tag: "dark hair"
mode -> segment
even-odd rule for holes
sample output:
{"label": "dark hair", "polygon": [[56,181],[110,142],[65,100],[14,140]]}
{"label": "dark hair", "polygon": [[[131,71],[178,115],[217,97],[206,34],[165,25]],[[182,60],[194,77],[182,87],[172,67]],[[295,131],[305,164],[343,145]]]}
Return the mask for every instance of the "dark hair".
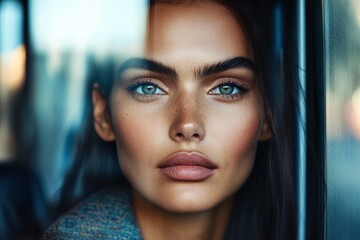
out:
{"label": "dark hair", "polygon": [[[290,40],[283,50],[283,54],[275,52],[275,42],[274,37],[276,28],[271,10],[271,1],[238,1],[224,0],[219,2],[233,12],[248,35],[254,49],[255,61],[259,70],[259,88],[266,120],[270,127],[272,136],[269,141],[259,143],[254,168],[247,182],[239,191],[237,204],[228,233],[228,239],[295,239],[295,208],[294,185],[295,127],[295,97],[298,86],[296,73],[297,67],[294,49]],[[292,48],[292,52],[287,51],[286,47]]]}
{"label": "dark hair", "polygon": [[[228,229],[226,239],[295,239],[295,232],[294,163],[295,149],[295,98],[298,86],[296,74],[296,55],[291,44],[285,44],[281,55],[274,50],[274,39],[275,29],[273,16],[271,10],[271,1],[252,0],[246,1],[214,0],[229,9],[239,21],[253,46],[255,59],[259,72],[259,87],[263,105],[263,110],[272,135],[270,140],[258,144],[257,153],[254,168],[248,180],[237,193],[235,206]],[[79,140],[72,168],[65,180],[60,202],[61,210],[69,208],[76,201],[100,188],[113,184],[126,183],[120,171],[116,155],[115,143],[108,143],[101,140],[95,133],[91,111],[89,106],[87,123]],[[101,74],[101,67],[95,71],[89,82],[91,86],[97,80],[104,91],[104,95],[108,95],[112,86],[107,79],[115,79],[114,63],[105,63],[108,74]],[[180,4],[197,2],[189,0],[152,0],[150,4],[159,3]],[[99,75],[104,76],[104,81],[99,80]],[[87,97],[90,97],[90,86]]]}

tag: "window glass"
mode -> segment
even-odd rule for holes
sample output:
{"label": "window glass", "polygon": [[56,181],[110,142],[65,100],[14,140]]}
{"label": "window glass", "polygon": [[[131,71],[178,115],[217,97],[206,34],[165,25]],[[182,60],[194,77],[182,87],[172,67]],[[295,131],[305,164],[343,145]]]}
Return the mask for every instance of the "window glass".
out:
{"label": "window glass", "polygon": [[14,155],[16,150],[11,116],[13,100],[24,82],[25,68],[25,48],[23,42],[22,28],[23,14],[23,10],[21,4],[16,1],[0,1],[0,164],[9,161]]}
{"label": "window glass", "polygon": [[62,1],[52,0],[32,0],[29,4],[29,24],[31,56],[29,77],[32,86],[31,103],[37,138],[35,140],[36,152],[36,168],[44,185],[46,195],[50,197],[59,190],[64,174],[71,164],[72,156],[80,126],[84,125],[84,116],[89,104],[85,102],[92,87],[87,85],[105,78],[109,81],[113,81],[113,75],[108,73],[115,73],[114,65],[128,54],[133,54],[139,50],[144,37],[147,0],[124,1],[112,0],[105,1],[67,0]]}
{"label": "window glass", "polygon": [[360,196],[360,86],[360,1],[356,0],[330,0],[324,1],[325,31],[325,65],[326,87],[326,115],[327,123],[326,129],[327,139],[326,143],[327,173],[327,189],[328,193],[327,210],[327,227],[326,229],[327,239],[360,239],[360,206],[359,202]]}

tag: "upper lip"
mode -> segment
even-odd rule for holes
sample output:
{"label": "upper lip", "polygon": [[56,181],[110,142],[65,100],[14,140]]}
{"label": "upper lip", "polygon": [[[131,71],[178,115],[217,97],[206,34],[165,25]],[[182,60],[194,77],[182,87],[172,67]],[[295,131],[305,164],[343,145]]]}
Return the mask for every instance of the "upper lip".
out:
{"label": "upper lip", "polygon": [[183,151],[181,152],[177,152],[168,156],[164,161],[160,162],[158,166],[159,168],[163,168],[170,167],[178,165],[199,166],[205,167],[208,168],[213,169],[217,168],[217,165],[207,158],[204,154],[197,152],[187,152]]}

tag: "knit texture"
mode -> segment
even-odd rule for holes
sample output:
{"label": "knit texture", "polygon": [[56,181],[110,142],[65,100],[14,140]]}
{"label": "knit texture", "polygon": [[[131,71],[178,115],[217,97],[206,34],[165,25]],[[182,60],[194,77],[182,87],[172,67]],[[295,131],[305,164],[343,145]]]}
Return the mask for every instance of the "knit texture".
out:
{"label": "knit texture", "polygon": [[96,239],[120,239],[135,240],[142,239],[141,233],[136,221],[131,201],[130,193],[128,190],[117,188],[110,189],[104,190],[88,198],[84,201],[61,217],[52,225],[45,232],[41,239]]}

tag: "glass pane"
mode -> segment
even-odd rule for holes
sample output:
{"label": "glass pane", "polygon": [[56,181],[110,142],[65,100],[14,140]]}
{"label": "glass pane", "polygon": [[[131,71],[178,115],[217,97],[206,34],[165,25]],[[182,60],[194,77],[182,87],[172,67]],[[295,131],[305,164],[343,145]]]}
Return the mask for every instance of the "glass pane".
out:
{"label": "glass pane", "polygon": [[21,4],[16,1],[0,1],[0,164],[9,161],[14,155],[16,150],[12,120],[12,111],[11,106],[14,102],[14,98],[24,83],[25,65],[25,50],[22,33],[23,10]]}
{"label": "glass pane", "polygon": [[327,215],[327,227],[326,229],[327,239],[344,239],[348,240],[353,239],[360,239],[360,203],[359,205],[360,194],[360,74],[360,1],[356,0],[330,0],[324,1],[325,17],[325,56],[326,82],[327,141],[326,145],[327,165],[327,186],[328,190]]}
{"label": "glass pane", "polygon": [[114,65],[127,55],[141,50],[146,19],[146,0],[126,1],[110,0],[106,1],[68,0],[63,1],[51,0],[32,0],[29,5],[30,39],[31,56],[30,77],[32,87],[31,100],[33,117],[36,128],[36,168],[45,188],[45,194],[50,197],[56,193],[61,185],[65,172],[70,166],[80,126],[84,125],[84,120],[89,104],[84,101],[88,97],[91,82],[98,81],[106,78],[110,82],[113,78],[112,74],[116,71]]}

